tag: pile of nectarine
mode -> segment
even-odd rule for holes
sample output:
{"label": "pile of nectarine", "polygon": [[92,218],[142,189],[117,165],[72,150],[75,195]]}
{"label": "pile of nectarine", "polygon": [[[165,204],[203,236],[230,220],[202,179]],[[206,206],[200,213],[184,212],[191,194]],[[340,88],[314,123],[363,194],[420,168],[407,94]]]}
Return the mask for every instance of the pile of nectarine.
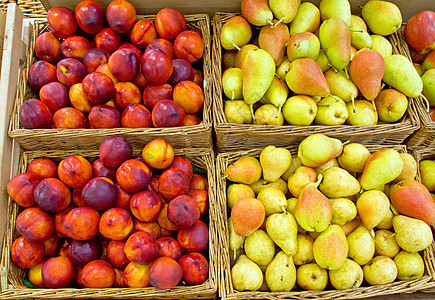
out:
{"label": "pile of nectarine", "polygon": [[35,53],[38,60],[30,66],[28,73],[28,84],[39,99],[33,98],[26,101],[20,106],[19,117],[22,126],[27,129],[42,128],[65,128],[69,129],[88,128],[116,128],[121,127],[136,128],[190,126],[200,124],[202,120],[201,114],[204,101],[202,63],[204,44],[201,31],[196,29],[187,29],[185,16],[173,8],[165,8],[159,11],[155,17],[155,21],[144,19],[137,20],[136,10],[128,0],[113,0],[106,9],[96,0],[84,0],[77,5],[75,11],[62,7],[54,7],[48,11],[47,16],[49,31],[43,33],[36,38],[34,45]]}
{"label": "pile of nectarine", "polygon": [[104,140],[99,149],[99,158],[92,162],[79,155],[68,156],[57,164],[50,158],[36,158],[28,164],[26,173],[18,174],[8,182],[7,191],[10,197],[24,209],[16,218],[16,230],[21,236],[14,241],[11,247],[11,257],[14,263],[23,268],[30,268],[28,275],[29,281],[39,287],[60,288],[74,285],[95,288],[118,287],[142,287],[153,286],[159,289],[169,289],[183,282],[190,285],[201,284],[207,279],[209,266],[205,255],[208,244],[208,226],[200,219],[208,210],[208,181],[203,175],[194,174],[191,162],[185,156],[174,156],[173,146],[163,139],[155,139],[144,146],[141,157],[133,157],[131,144],[118,134]]}

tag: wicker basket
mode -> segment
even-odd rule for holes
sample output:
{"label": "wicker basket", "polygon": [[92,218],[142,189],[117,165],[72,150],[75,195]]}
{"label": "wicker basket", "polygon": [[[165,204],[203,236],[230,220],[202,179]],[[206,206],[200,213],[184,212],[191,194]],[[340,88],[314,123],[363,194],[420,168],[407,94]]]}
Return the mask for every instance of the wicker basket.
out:
{"label": "wicker basket", "polygon": [[277,146],[287,146],[301,141],[310,134],[321,133],[329,135],[344,141],[349,140],[353,142],[358,142],[366,144],[400,144],[419,127],[418,118],[415,112],[410,105],[406,114],[398,123],[369,126],[352,126],[348,125],[328,126],[311,125],[309,126],[289,126],[291,125],[277,126],[227,123],[224,113],[224,105],[222,95],[222,68],[221,64],[222,60],[222,49],[220,41],[220,34],[222,26],[232,17],[241,14],[219,12],[214,15],[213,22],[213,64],[214,100],[213,107],[214,123],[216,134],[217,149],[221,152],[264,147],[272,143]]}
{"label": "wicker basket", "polygon": [[[432,121],[426,109],[426,104],[422,97],[417,97],[411,104],[413,108],[416,112],[419,119],[420,128],[413,133],[406,141],[406,145],[410,148],[413,148],[423,146],[427,146],[431,147],[435,146],[435,122]],[[408,45],[404,37],[404,25],[402,28],[394,34],[391,37],[392,44],[396,53],[399,53],[407,57],[411,62],[412,60]]]}
{"label": "wicker basket", "polygon": [[20,9],[23,13],[25,17],[30,18],[36,18],[45,17],[47,13],[44,7],[40,1],[34,0],[35,1],[29,0],[20,0],[16,1],[0,0],[0,7],[3,11],[7,12],[7,4],[10,2],[16,2]]}
{"label": "wicker basket", "polygon": [[[141,147],[147,142],[156,138],[164,138],[170,143],[179,147],[193,147],[202,148],[213,147],[211,132],[212,126],[211,119],[212,93],[211,78],[210,43],[209,15],[204,14],[186,15],[188,28],[196,28],[201,30],[205,46],[203,58],[204,86],[204,101],[202,121],[199,125],[167,128],[122,128],[100,129],[23,129],[19,121],[19,107],[26,100],[34,96],[27,79],[29,67],[37,60],[34,51],[34,45],[36,38],[42,33],[48,30],[48,25],[46,21],[35,21],[31,40],[24,68],[21,69],[19,82],[9,128],[9,136],[17,140],[26,150],[59,149],[95,149],[107,137],[114,134],[121,134],[134,146]],[[147,15],[137,17],[143,19],[154,19],[155,15]]]}
{"label": "wicker basket", "polygon": [[[213,150],[203,148],[189,149],[179,149],[175,148],[175,155],[183,155],[189,158],[193,166],[206,170],[209,187],[208,191],[209,203],[209,249],[208,253],[209,267],[208,279],[203,284],[194,286],[178,286],[169,290],[159,290],[153,287],[145,288],[113,288],[97,289],[83,288],[47,289],[35,289],[27,288],[23,280],[27,272],[13,263],[10,254],[11,244],[19,235],[15,228],[15,222],[20,210],[19,205],[9,198],[8,205],[7,227],[4,239],[0,271],[1,281],[1,288],[0,299],[47,298],[54,298],[58,299],[65,298],[126,299],[140,298],[165,299],[210,299],[216,297],[217,289],[218,227],[214,221],[216,217],[215,192],[215,164]],[[33,158],[46,157],[58,161],[70,155],[80,155],[87,158],[91,161],[98,157],[98,151],[92,150],[85,150],[57,151],[29,151],[22,154],[19,161],[19,165],[13,171],[19,173],[25,172],[28,164]],[[137,150],[132,155],[140,155],[141,151]]]}
{"label": "wicker basket", "polygon": [[[222,241],[221,252],[219,256],[220,261],[219,278],[219,294],[224,299],[331,299],[350,299],[371,297],[402,293],[411,293],[425,289],[435,289],[435,283],[433,280],[435,272],[433,266],[434,243],[422,252],[425,264],[425,276],[419,279],[411,281],[397,281],[390,284],[357,288],[348,290],[303,291],[281,292],[239,292],[234,290],[231,279],[229,251],[229,234],[227,222],[228,215],[227,200],[226,196],[227,182],[224,176],[225,171],[229,165],[241,157],[250,156],[258,157],[263,149],[253,149],[251,150],[218,154],[216,165],[216,186],[218,211],[222,214],[219,216],[223,221],[221,227],[219,228]],[[375,145],[367,146],[371,153],[385,147],[386,146]],[[387,146],[401,152],[406,152],[406,147],[402,145]],[[297,153],[297,147],[288,147],[293,156]]]}
{"label": "wicker basket", "polygon": [[[435,160],[435,149],[433,148],[417,148],[412,150],[412,154],[416,160],[419,166],[420,160],[429,159]],[[435,281],[435,251],[432,251],[431,255],[428,258],[427,256],[428,262],[427,266],[429,270],[430,268],[429,272],[432,276],[434,281]],[[421,181],[420,167],[418,166],[416,180]],[[422,292],[435,293],[435,287],[433,287],[433,288],[425,290]],[[432,243],[431,247],[435,246]]]}

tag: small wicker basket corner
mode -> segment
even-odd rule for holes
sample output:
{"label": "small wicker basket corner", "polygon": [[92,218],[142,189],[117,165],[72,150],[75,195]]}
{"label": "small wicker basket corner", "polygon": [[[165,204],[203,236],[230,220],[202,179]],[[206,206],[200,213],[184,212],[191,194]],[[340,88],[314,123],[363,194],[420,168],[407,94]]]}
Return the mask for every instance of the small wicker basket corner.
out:
{"label": "small wicker basket corner", "polygon": [[[19,1],[15,1],[19,7],[25,17],[30,18],[37,18],[46,17],[47,12],[46,10],[40,1],[36,0],[17,0]],[[0,0],[0,9],[1,9],[6,12],[7,10],[7,4],[12,1],[4,0]]]}
{"label": "small wicker basket corner", "polygon": [[[346,290],[303,291],[279,292],[262,292],[258,291],[252,292],[240,292],[235,290],[232,285],[229,246],[228,213],[226,193],[227,185],[227,181],[224,175],[226,170],[229,165],[241,157],[250,156],[259,157],[262,149],[253,149],[245,151],[237,151],[218,154],[216,164],[216,181],[217,203],[220,207],[218,210],[221,214],[223,221],[219,229],[220,231],[219,235],[222,239],[221,254],[219,257],[219,296],[223,299],[331,299],[349,299],[364,298],[402,293],[411,293],[419,291],[434,291],[435,288],[433,260],[435,243],[433,241],[431,246],[423,251],[422,255],[425,265],[425,274],[422,278],[410,281],[396,281],[390,284],[371,286],[364,286],[357,288]],[[386,147],[383,145],[366,145],[371,153]],[[406,146],[402,145],[392,145],[387,147],[394,149],[400,152],[406,152]],[[297,153],[297,147],[287,147],[293,155]]]}
{"label": "small wicker basket corner", "polygon": [[[422,97],[416,97],[411,104],[413,109],[416,113],[418,118],[419,118],[420,128],[413,133],[406,141],[406,145],[410,148],[421,147],[421,146],[434,147],[435,145],[435,122],[432,121],[427,111],[425,102]],[[404,26],[390,37],[395,52],[403,55],[412,61],[410,52],[409,47],[404,37]]]}
{"label": "small wicker basket corner", "polygon": [[[179,285],[169,290],[159,290],[153,287],[143,288],[106,288],[102,289],[94,288],[35,289],[26,287],[23,281],[28,271],[13,264],[10,254],[12,243],[19,235],[15,227],[16,219],[21,210],[19,206],[9,198],[8,205],[7,226],[3,243],[0,271],[1,288],[0,299],[22,299],[26,298],[59,299],[70,299],[74,298],[87,299],[204,299],[214,299],[217,294],[217,273],[219,252],[218,241],[219,226],[216,221],[218,213],[215,198],[215,159],[213,151],[207,148],[188,149],[184,148],[175,148],[175,155],[182,155],[187,157],[191,162],[193,166],[206,170],[208,183],[209,212],[208,216],[209,238],[208,252],[204,255],[208,256],[209,266],[208,279],[202,284],[190,286]],[[17,173],[25,172],[29,163],[36,158],[43,157],[50,158],[57,162],[70,155],[80,155],[92,161],[99,157],[98,150],[74,150],[70,151],[55,150],[51,151],[27,151],[22,154],[19,161]],[[132,155],[140,155],[141,151],[135,149]]]}
{"label": "small wicker basket corner", "polygon": [[[417,180],[421,182],[421,176],[419,164],[421,160],[429,159],[434,160],[435,160],[435,149],[430,147],[426,148],[421,147],[412,149],[412,154],[416,161],[418,166],[416,180]],[[425,257],[426,267],[427,265],[428,270],[434,281],[435,281],[435,247],[432,252],[431,252],[429,256]],[[435,286],[429,289],[421,290],[424,292],[431,293],[435,293]],[[432,244],[431,247],[434,247],[434,244]]]}
{"label": "small wicker basket corner", "polygon": [[220,39],[220,35],[222,27],[231,17],[241,14],[217,12],[213,18],[213,78],[214,88],[213,119],[216,135],[216,144],[219,152],[236,151],[244,149],[250,149],[258,147],[264,147],[272,143],[277,146],[287,146],[293,143],[298,143],[311,134],[320,133],[326,134],[344,141],[358,142],[366,144],[400,144],[419,127],[418,117],[413,107],[409,105],[404,117],[396,123],[368,126],[352,126],[348,125],[326,126],[319,125],[299,126],[288,125],[278,126],[243,124],[228,123],[224,114],[224,102],[222,90],[222,49]]}
{"label": "small wicker basket corner", "polygon": [[[26,150],[61,149],[96,149],[103,140],[110,135],[119,134],[125,137],[133,146],[141,147],[146,143],[156,138],[163,138],[176,147],[185,148],[191,147],[200,148],[213,148],[212,134],[212,122],[211,118],[212,104],[211,63],[210,54],[211,50],[210,23],[208,14],[186,15],[187,27],[199,29],[202,33],[204,44],[203,62],[204,84],[204,102],[202,116],[202,122],[198,125],[178,127],[154,128],[121,128],[99,129],[24,129],[21,125],[19,119],[19,108],[24,101],[35,96],[28,83],[28,71],[30,67],[36,60],[34,49],[35,40],[42,33],[48,31],[48,24],[47,20],[34,22],[33,32],[24,67],[20,71],[20,76],[14,105],[9,126],[9,136],[17,140],[20,145]],[[142,15],[137,18],[154,20],[155,15]]]}

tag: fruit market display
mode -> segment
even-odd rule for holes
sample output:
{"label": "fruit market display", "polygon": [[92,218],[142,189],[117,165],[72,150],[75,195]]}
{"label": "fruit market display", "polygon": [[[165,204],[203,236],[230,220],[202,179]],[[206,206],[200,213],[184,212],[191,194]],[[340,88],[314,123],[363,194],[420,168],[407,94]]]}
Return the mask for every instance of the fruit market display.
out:
{"label": "fruit market display", "polygon": [[410,47],[411,56],[415,67],[423,82],[423,94],[428,100],[430,104],[429,115],[433,123],[435,120],[435,41],[435,11],[425,10],[416,14],[405,24],[404,35],[406,41]]}
{"label": "fruit market display", "polygon": [[163,7],[155,17],[155,21],[147,19],[137,19],[136,11],[132,4],[125,0],[113,0],[106,9],[96,0],[83,0],[76,6],[75,11],[62,7],[53,7],[47,12],[48,30],[35,38],[34,51],[38,60],[29,67],[28,82],[34,94],[19,107],[19,120],[24,129],[43,128],[66,128],[70,129],[85,128],[138,128],[187,126],[200,124],[202,120],[202,109],[204,101],[202,63],[204,44],[200,30],[187,28],[185,16],[175,9]]}
{"label": "fruit market display", "polygon": [[243,0],[241,4],[241,15],[234,16],[223,24],[220,34],[220,42],[224,51],[222,55],[222,89],[225,96],[224,110],[227,123],[271,125],[343,125],[372,125],[399,122],[405,114],[408,106],[408,97],[413,98],[423,95],[430,98],[422,83],[431,79],[420,77],[410,61],[400,54],[392,54],[392,46],[387,38],[401,27],[402,19],[400,9],[393,3],[386,1],[370,0],[362,7],[361,16],[351,14],[351,6],[348,0],[322,0],[317,8],[313,3],[294,0],[285,1]]}
{"label": "fruit market display", "polygon": [[435,203],[428,188],[432,191],[431,183],[424,179],[426,173],[433,182],[433,166],[429,169],[431,162],[422,162],[423,184],[414,179],[417,173],[417,162],[412,156],[389,147],[379,147],[371,153],[366,146],[358,143],[343,143],[337,139],[320,134],[313,134],[302,141],[293,155],[287,148],[278,148],[272,145],[265,147],[258,156],[244,156],[236,159],[223,170],[227,183],[226,200],[230,216],[228,220],[231,278],[234,289],[238,291],[262,291],[283,292],[304,290],[319,291],[326,289],[329,282],[333,289],[341,290],[374,285],[381,285],[421,278],[426,270],[420,251],[430,246],[433,240],[432,227],[435,223]]}
{"label": "fruit market display", "polygon": [[12,243],[10,254],[13,261],[19,267],[28,269],[28,279],[34,286],[48,288],[79,287],[97,288],[119,287],[155,287],[159,289],[170,289],[180,284],[195,285],[203,283],[208,277],[209,267],[207,253],[209,232],[207,222],[203,217],[208,211],[208,180],[201,175],[192,173],[194,169],[188,158],[174,155],[174,148],[163,139],[155,139],[145,145],[140,157],[132,157],[132,146],[120,134],[104,139],[99,149],[99,157],[93,161],[79,155],[70,155],[59,162],[43,157],[34,159],[28,164],[26,173],[18,174],[9,181],[6,192],[22,209],[16,220],[16,229],[20,236]]}

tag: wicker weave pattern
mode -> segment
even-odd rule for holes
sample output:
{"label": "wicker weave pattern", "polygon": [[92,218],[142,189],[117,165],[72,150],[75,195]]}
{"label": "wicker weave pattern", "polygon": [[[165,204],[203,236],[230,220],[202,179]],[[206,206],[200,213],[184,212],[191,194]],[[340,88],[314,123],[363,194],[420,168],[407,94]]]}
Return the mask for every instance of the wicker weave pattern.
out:
{"label": "wicker weave pattern", "polygon": [[[227,200],[226,195],[227,184],[224,175],[225,171],[229,165],[241,157],[250,156],[254,156],[258,158],[263,149],[254,149],[246,151],[232,152],[217,155],[216,170],[216,179],[217,203],[221,208],[217,210],[220,212],[223,223],[220,228],[222,241],[221,252],[219,256],[220,261],[219,278],[219,294],[224,299],[331,299],[349,299],[362,298],[387,295],[398,293],[410,293],[426,289],[430,290],[435,289],[434,274],[434,241],[428,249],[424,250],[423,254],[426,270],[425,276],[419,279],[411,281],[400,281],[385,285],[365,287],[361,287],[349,290],[328,290],[317,292],[318,291],[284,292],[239,292],[234,290],[231,279],[229,251],[229,233],[227,220],[228,216]],[[367,147],[371,153],[386,147],[384,146],[376,145],[368,146]],[[395,145],[389,147],[405,153],[407,148],[403,145]],[[293,156],[297,154],[297,147],[288,147]]]}
{"label": "wicker weave pattern", "polygon": [[[211,135],[212,123],[211,118],[212,100],[210,48],[210,34],[209,17],[205,14],[186,15],[188,28],[195,28],[201,30],[204,42],[203,68],[204,76],[204,93],[203,120],[199,125],[167,128],[124,128],[102,129],[23,129],[19,121],[19,107],[26,100],[35,96],[28,83],[28,71],[30,67],[36,60],[34,49],[35,40],[40,34],[48,30],[48,25],[46,21],[36,21],[34,24],[32,40],[30,44],[24,68],[21,70],[19,83],[9,128],[9,136],[16,139],[22,147],[28,150],[57,149],[96,149],[103,140],[110,135],[121,134],[134,146],[140,147],[155,138],[164,138],[172,144],[178,147],[190,147],[205,148],[213,146]],[[144,15],[137,18],[154,20],[155,15]]]}
{"label": "wicker weave pattern", "polygon": [[[43,5],[42,5],[40,1],[18,0],[16,2],[20,9],[23,13],[25,17],[30,18],[36,18],[45,17],[47,13]],[[3,11],[7,12],[7,4],[11,1],[4,0],[0,0],[0,7]]]}
{"label": "wicker weave pattern", "polygon": [[[435,122],[432,121],[428,114],[426,110],[426,105],[422,97],[417,97],[412,103],[413,108],[417,114],[420,124],[420,128],[413,133],[406,141],[406,145],[411,148],[423,146],[435,146]],[[409,47],[404,37],[404,25],[402,28],[392,35],[391,39],[393,47],[395,52],[403,55],[412,61],[410,52]]]}
{"label": "wicker weave pattern", "polygon": [[[217,289],[218,227],[216,222],[217,218],[215,199],[215,163],[213,151],[205,148],[189,149],[176,149],[174,154],[187,156],[193,165],[207,170],[209,206],[209,249],[208,253],[209,259],[209,276],[204,284],[193,286],[178,286],[170,290],[161,291],[155,288],[116,288],[94,289],[85,288],[79,289],[28,289],[24,284],[23,279],[27,272],[13,263],[10,256],[10,251],[12,243],[19,235],[15,228],[15,221],[21,209],[14,201],[9,198],[8,209],[8,222],[3,244],[0,273],[1,287],[0,299],[21,299],[29,297],[34,298],[70,298],[125,299],[140,298],[163,299],[210,299],[216,297]],[[33,158],[46,157],[58,162],[69,155],[80,155],[87,158],[91,161],[99,157],[98,150],[84,150],[62,151],[33,151],[25,152],[21,155],[17,173],[25,172],[28,164]],[[141,150],[134,150],[133,156],[141,155]]]}
{"label": "wicker weave pattern", "polygon": [[396,123],[370,126],[352,126],[348,125],[330,126],[311,125],[307,126],[272,126],[245,124],[239,124],[227,123],[224,113],[224,105],[222,95],[222,68],[221,64],[222,60],[222,52],[220,40],[220,34],[223,24],[232,17],[241,14],[219,12],[214,15],[213,22],[213,73],[214,91],[213,118],[216,134],[217,149],[221,152],[226,151],[237,151],[243,149],[250,149],[258,147],[264,147],[269,144],[273,144],[277,146],[288,146],[295,143],[298,143],[308,136],[315,133],[321,133],[326,134],[344,141],[358,142],[366,144],[400,144],[419,127],[418,118],[416,112],[410,104],[407,112],[400,122]]}

